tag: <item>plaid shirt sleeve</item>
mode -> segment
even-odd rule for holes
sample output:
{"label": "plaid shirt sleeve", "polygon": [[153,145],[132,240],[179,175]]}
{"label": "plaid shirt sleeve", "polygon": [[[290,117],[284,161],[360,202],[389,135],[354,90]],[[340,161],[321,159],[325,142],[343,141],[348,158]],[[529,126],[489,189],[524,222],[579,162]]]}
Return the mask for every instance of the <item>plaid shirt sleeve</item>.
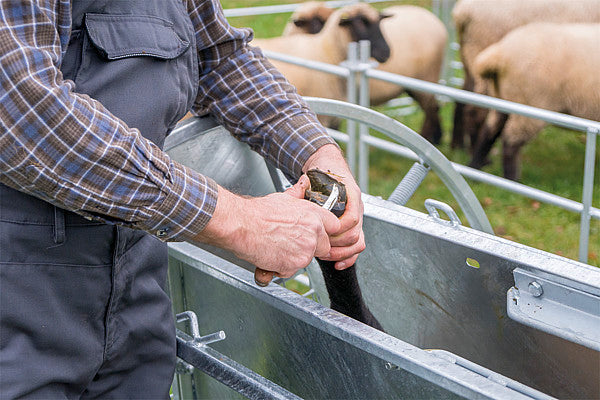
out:
{"label": "plaid shirt sleeve", "polygon": [[197,114],[210,113],[238,139],[247,143],[257,152],[277,166],[293,181],[300,177],[303,164],[320,147],[329,143],[335,143],[290,83],[275,69],[258,48],[247,46],[252,39],[252,31],[248,29],[238,29],[231,27],[225,18],[219,0],[188,0],[188,11],[196,32],[196,38],[200,68],[200,86],[194,109]]}
{"label": "plaid shirt sleeve", "polygon": [[[136,130],[128,127],[92,98],[76,93],[72,81],[63,80],[58,68],[68,45],[71,20],[69,0],[1,0],[0,6],[0,182],[64,208],[88,217],[125,225],[155,233],[163,240],[188,240],[202,230],[211,218],[217,199],[217,186],[213,181],[172,160]],[[189,0],[188,9],[196,30],[201,68],[201,82],[196,110],[210,111],[235,134],[282,167],[291,177],[298,176],[302,164],[319,146],[332,141],[322,132],[316,133],[320,127],[290,86],[267,65],[260,55],[244,45],[251,36],[249,31],[232,29],[225,21],[217,2]]]}
{"label": "plaid shirt sleeve", "polygon": [[214,182],[175,162],[149,141],[143,138],[136,129],[131,129],[105,109],[99,102],[73,91],[74,83],[63,79],[58,69],[68,43],[71,20],[69,0],[1,0],[0,6],[0,181],[9,186],[88,217],[126,225],[155,233],[163,240],[186,240],[201,231],[209,220],[216,204],[217,187]]}

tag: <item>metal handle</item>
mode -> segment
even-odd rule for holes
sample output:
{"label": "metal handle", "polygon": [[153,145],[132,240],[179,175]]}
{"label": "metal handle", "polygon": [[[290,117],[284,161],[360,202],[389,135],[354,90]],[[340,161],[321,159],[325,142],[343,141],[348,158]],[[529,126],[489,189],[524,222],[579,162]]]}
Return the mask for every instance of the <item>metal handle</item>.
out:
{"label": "metal handle", "polygon": [[205,345],[223,340],[226,338],[226,334],[222,330],[205,336],[201,336],[199,332],[198,320],[196,314],[192,311],[185,311],[176,315],[176,320],[178,324],[185,321],[189,321],[190,328],[192,336],[195,342],[201,345]]}
{"label": "metal handle", "polygon": [[[457,215],[451,207],[443,202],[431,199],[426,199],[424,203],[426,208],[429,213],[429,216],[439,223],[450,226],[455,227],[460,226],[461,222]],[[450,219],[449,221],[441,218],[437,210],[443,211]]]}

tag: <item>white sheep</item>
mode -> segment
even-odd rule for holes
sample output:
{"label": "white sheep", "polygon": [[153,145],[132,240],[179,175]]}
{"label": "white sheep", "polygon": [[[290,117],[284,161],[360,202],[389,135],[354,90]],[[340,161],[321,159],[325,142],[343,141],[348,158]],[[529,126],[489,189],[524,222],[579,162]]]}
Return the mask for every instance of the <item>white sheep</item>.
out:
{"label": "white sheep", "polygon": [[[382,14],[389,17],[381,21],[381,30],[390,48],[390,58],[385,62],[378,65],[377,69],[383,71],[432,82],[438,82],[443,60],[448,34],[444,25],[434,14],[421,7],[404,5],[388,7],[382,10]],[[324,2],[316,2],[312,1],[304,4],[297,8],[284,30],[284,35],[302,32],[307,33],[314,33],[320,22],[332,9],[327,7]],[[415,91],[411,91],[407,93],[416,100],[424,111],[425,119],[421,132],[424,137],[436,144],[440,142],[442,133],[438,114],[439,106],[434,95]],[[370,80],[370,104],[375,105],[382,104],[402,94],[406,90],[400,86],[376,80]]]}
{"label": "white sheep", "polygon": [[[575,24],[533,23],[511,31],[503,39],[487,48],[477,56],[473,65],[473,72],[486,81],[491,95],[507,100],[593,120],[600,120],[600,24]],[[547,124],[543,121],[518,115],[506,115],[495,111],[488,114],[475,147],[474,156],[471,166],[479,168],[484,165],[487,154],[496,138],[501,135],[503,142],[503,157],[504,177],[515,180],[520,178],[519,153],[522,147],[528,142]]]}
{"label": "white sheep", "polygon": [[[384,62],[389,58],[390,50],[379,28],[380,22],[383,17],[377,10],[365,3],[357,3],[334,11],[330,16],[321,31],[316,34],[306,34],[300,33],[289,36],[283,36],[267,39],[255,39],[250,43],[265,50],[288,54],[303,58],[337,65],[347,58],[347,47],[350,42],[362,40],[370,40],[372,45],[371,50],[372,56],[380,62]],[[346,97],[346,88],[343,80],[334,75],[309,69],[287,63],[270,60],[275,66],[296,88],[301,95],[336,99],[340,100]],[[337,119],[321,116],[319,120],[330,126],[334,126]]]}
{"label": "white sheep", "polygon": [[[452,14],[460,44],[460,54],[464,69],[464,82],[463,89],[478,92],[483,90],[484,85],[475,81],[477,77],[472,74],[473,63],[478,54],[490,45],[497,42],[509,32],[514,29],[532,22],[547,22],[562,23],[585,22],[600,22],[600,2],[595,0],[459,0],[452,10]],[[456,103],[452,141],[452,148],[459,148],[464,146],[464,137],[470,137],[472,147],[476,140],[476,135],[487,113],[487,109]]]}

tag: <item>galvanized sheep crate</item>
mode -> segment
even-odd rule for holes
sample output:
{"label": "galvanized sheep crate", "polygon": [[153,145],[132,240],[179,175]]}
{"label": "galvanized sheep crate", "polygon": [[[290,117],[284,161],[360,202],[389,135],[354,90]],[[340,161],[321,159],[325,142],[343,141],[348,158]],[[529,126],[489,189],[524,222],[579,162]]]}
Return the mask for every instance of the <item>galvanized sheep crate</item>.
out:
{"label": "galvanized sheep crate", "polygon": [[[535,249],[457,223],[440,218],[437,212],[449,210],[433,202],[430,216],[364,193],[365,213],[364,226],[367,248],[358,261],[358,272],[365,299],[376,317],[383,323],[386,334],[371,328],[327,308],[328,299],[318,266],[311,264],[307,269],[318,303],[273,283],[263,289],[254,284],[251,266],[222,251],[179,243],[170,245],[169,283],[175,313],[181,321],[194,317],[182,313],[191,309],[197,316],[198,326],[193,338],[183,332],[190,328],[182,321],[178,326],[179,355],[198,367],[193,373],[191,366],[181,363],[174,390],[176,398],[319,398],[389,399],[394,398],[600,398],[600,269]],[[263,160],[209,119],[199,119],[182,125],[168,138],[166,146],[172,157],[216,179],[222,185],[240,193],[263,195],[275,190],[273,170],[269,170]],[[416,148],[427,162],[441,166],[436,152],[422,145],[420,136]],[[470,225],[486,225],[477,210],[467,212]],[[462,209],[473,205],[468,198],[463,198]],[[445,181],[453,190],[465,188]]]}

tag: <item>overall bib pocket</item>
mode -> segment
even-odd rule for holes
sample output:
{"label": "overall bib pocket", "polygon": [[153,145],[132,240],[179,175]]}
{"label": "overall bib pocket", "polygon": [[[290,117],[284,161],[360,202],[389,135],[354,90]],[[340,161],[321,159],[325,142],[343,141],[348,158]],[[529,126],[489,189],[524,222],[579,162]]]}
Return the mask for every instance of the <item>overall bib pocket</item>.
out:
{"label": "overall bib pocket", "polygon": [[197,57],[191,46],[190,38],[180,37],[173,27],[173,22],[157,17],[151,16],[86,13],[82,32],[70,45],[68,50],[81,51],[81,57],[73,77],[77,92],[86,94],[95,99],[100,99],[103,105],[112,113],[126,122],[129,127],[139,129],[143,135],[161,147],[165,136],[185,114],[196,88],[189,87],[190,77],[194,72],[187,57]]}

